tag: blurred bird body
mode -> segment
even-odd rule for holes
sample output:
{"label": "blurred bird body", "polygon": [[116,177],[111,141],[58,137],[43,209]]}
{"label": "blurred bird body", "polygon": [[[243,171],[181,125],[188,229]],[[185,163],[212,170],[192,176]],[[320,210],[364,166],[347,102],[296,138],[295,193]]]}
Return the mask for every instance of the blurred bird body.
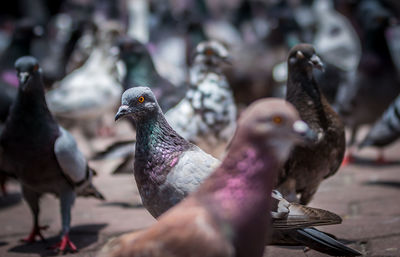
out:
{"label": "blurred bird body", "polygon": [[185,91],[184,93],[183,87],[173,85],[170,81],[159,75],[157,71],[151,56],[145,45],[134,39],[127,37],[123,37],[118,42],[119,54],[121,59],[124,63],[126,68],[126,74],[123,83],[124,90],[137,86],[146,86],[151,87],[157,97],[160,101],[160,105],[163,111],[167,111],[178,103],[183,98]]}
{"label": "blurred bird body", "polygon": [[376,121],[400,92],[399,82],[399,76],[391,56],[388,46],[385,34],[387,29],[391,27],[391,18],[394,17],[387,8],[383,6],[380,2],[374,0],[362,1],[358,8],[358,19],[361,30],[362,56],[357,70],[349,74],[350,78],[348,83],[340,87],[335,103],[335,107],[342,118],[345,124],[351,128],[351,137],[348,144],[352,145],[355,143],[357,130],[361,125],[370,124]]}
{"label": "blurred bird body", "polygon": [[332,0],[322,0],[320,1],[315,1],[313,5],[313,12],[316,18],[316,26],[317,30],[314,38],[313,43],[318,53],[321,57],[325,64],[324,71],[315,70],[314,75],[324,95],[330,103],[334,102],[339,88],[344,84],[349,83],[349,73],[356,70],[361,57],[361,45],[360,40],[357,34],[349,20],[334,9]]}
{"label": "blurred bird body", "polygon": [[360,147],[366,147],[371,146],[380,147],[384,147],[396,141],[400,136],[400,97],[398,96],[392,104],[388,108],[383,114],[380,119],[377,120],[367,134],[360,144]]}
{"label": "blurred bird body", "polygon": [[81,120],[90,120],[97,119],[107,111],[116,106],[119,98],[122,93],[122,88],[117,79],[117,76],[110,74],[115,67],[116,61],[111,58],[102,49],[94,49],[84,66],[68,75],[61,81],[59,86],[47,93],[47,100],[51,111],[57,116],[70,119]]}
{"label": "blurred bird body", "polygon": [[92,129],[97,125],[107,111],[116,107],[120,96],[122,93],[122,89],[117,68],[117,58],[110,53],[110,48],[113,41],[119,33],[119,26],[107,22],[99,33],[99,36],[102,40],[100,44],[94,48],[85,64],[80,68],[67,75],[55,88],[47,93],[46,97],[49,108],[56,117],[62,118],[76,122],[85,129],[88,135],[93,135]]}
{"label": "blurred bird body", "polygon": [[357,34],[348,20],[333,8],[333,1],[329,0],[321,0],[319,1],[315,1],[313,6],[314,12],[317,18],[317,30],[314,41],[315,48],[324,61],[331,64],[344,71],[353,71],[357,68],[361,55],[361,45]]}

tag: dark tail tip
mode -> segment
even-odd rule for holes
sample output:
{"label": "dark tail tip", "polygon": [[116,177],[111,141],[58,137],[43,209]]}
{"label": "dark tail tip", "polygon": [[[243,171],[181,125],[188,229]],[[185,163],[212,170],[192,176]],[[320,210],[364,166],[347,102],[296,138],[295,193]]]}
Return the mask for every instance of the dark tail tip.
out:
{"label": "dark tail tip", "polygon": [[333,256],[360,256],[363,254],[358,251],[347,246],[331,237],[327,234],[314,228],[305,228],[303,229],[297,229],[298,235],[296,239],[304,245],[310,248],[323,253]]}

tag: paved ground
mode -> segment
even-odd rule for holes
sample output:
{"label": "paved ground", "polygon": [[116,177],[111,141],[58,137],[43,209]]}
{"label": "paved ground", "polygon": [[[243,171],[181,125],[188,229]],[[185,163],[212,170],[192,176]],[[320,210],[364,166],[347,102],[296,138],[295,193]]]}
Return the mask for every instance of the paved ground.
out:
{"label": "paved ground", "polygon": [[[363,252],[366,256],[387,257],[400,255],[400,165],[393,163],[389,165],[377,166],[365,160],[375,158],[375,150],[366,150],[358,154],[364,158],[359,164],[345,167],[340,170],[338,174],[323,183],[310,206],[328,209],[343,217],[343,224],[325,227],[320,229],[334,234],[339,238],[349,242],[349,245]],[[116,161],[90,163],[100,172],[94,183],[105,193],[107,201],[102,202],[91,199],[78,199],[73,210],[73,216],[71,238],[81,250],[69,256],[95,256],[99,248],[110,238],[125,232],[143,228],[150,225],[155,221],[140,204],[140,200],[132,175],[125,175],[111,176],[108,172],[118,163]],[[56,254],[45,248],[56,242],[60,226],[59,204],[57,199],[51,196],[47,196],[42,199],[40,220],[42,224],[51,226],[43,234],[49,239],[44,243],[40,242],[28,245],[18,241],[27,235],[31,228],[31,218],[27,205],[22,201],[18,184],[13,182],[8,184],[10,194],[6,197],[0,197],[0,256],[50,256]],[[301,248],[268,247],[265,256],[325,256],[314,251],[303,252]],[[386,151],[388,159],[395,161],[400,161],[400,144],[396,144]],[[82,148],[88,150],[88,146],[81,143]],[[104,145],[107,140],[103,140]]]}

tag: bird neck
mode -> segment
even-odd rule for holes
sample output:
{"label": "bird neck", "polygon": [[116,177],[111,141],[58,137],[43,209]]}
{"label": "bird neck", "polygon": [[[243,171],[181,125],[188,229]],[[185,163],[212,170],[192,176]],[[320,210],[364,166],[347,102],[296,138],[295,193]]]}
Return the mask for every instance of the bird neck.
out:
{"label": "bird neck", "polygon": [[[39,131],[42,133],[46,133],[50,130],[58,130],[58,126],[51,114],[47,106],[44,89],[42,84],[40,74],[35,74],[29,80],[30,85],[25,85],[28,87],[24,92],[21,85],[16,98],[11,108],[9,121],[7,119],[7,125],[12,126],[16,127],[9,130],[21,130],[27,131],[32,130]],[[28,133],[30,137],[32,135]]]}
{"label": "bird neck", "polygon": [[324,107],[326,100],[322,94],[315,80],[311,69],[309,70],[305,70],[300,67],[295,66],[293,67],[289,66],[288,75],[287,89],[286,96],[286,100],[295,106],[299,113],[302,119],[307,122],[311,122],[311,117],[318,117],[319,122],[323,124],[327,123]]}
{"label": "bird neck", "polygon": [[188,142],[174,131],[167,122],[160,109],[156,114],[136,122],[136,141],[135,156],[134,171],[137,179],[160,178],[162,174],[167,172],[177,164],[178,159],[177,159],[182,152],[190,148],[191,144]]}
{"label": "bird neck", "polygon": [[128,57],[125,61],[127,73],[125,80],[125,84],[130,85],[153,86],[152,82],[154,78],[157,74],[155,67],[150,55],[146,55],[140,58],[134,57]]}
{"label": "bird neck", "polygon": [[[279,164],[275,155],[268,149],[260,149],[260,146],[254,145],[253,146],[241,140],[240,144],[236,143],[232,144],[228,153],[220,167],[210,176],[199,189],[195,196],[199,200],[203,202],[209,209],[221,226],[227,237],[235,242],[237,249],[241,252],[263,251],[261,249],[254,249],[253,245],[264,245],[265,239],[265,232],[269,219],[268,215],[270,206],[269,196],[273,187]],[[260,256],[257,254],[250,254],[247,256]],[[257,241],[261,242],[261,244],[253,244]]]}
{"label": "bird neck", "polygon": [[196,89],[198,84],[205,80],[206,77],[210,74],[214,74],[219,77],[223,75],[222,70],[219,66],[219,65],[206,64],[202,62],[198,62],[200,63],[194,63],[190,69],[190,81],[191,86],[195,87]]}

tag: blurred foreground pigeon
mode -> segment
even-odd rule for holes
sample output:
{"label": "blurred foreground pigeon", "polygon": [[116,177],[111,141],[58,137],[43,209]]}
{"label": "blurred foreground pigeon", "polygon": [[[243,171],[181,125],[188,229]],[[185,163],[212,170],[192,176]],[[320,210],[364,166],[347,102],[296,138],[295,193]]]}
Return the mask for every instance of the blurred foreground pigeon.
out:
{"label": "blurred foreground pigeon", "polygon": [[[363,140],[359,146],[361,148],[371,146],[382,148],[396,141],[400,136],[400,95],[395,100],[384,113],[380,119],[376,121]],[[383,162],[385,161],[382,152],[378,159],[379,161]]]}
{"label": "blurred foreground pigeon", "polygon": [[45,193],[51,193],[60,198],[61,206],[62,229],[61,234],[62,240],[54,247],[64,252],[68,247],[72,250],[76,250],[76,246],[70,241],[69,236],[71,217],[71,208],[77,195],[82,196],[92,196],[99,199],[105,199],[92,184],[91,180],[94,172],[90,169],[83,155],[78,149],[75,141],[71,134],[57,124],[48,109],[45,101],[44,90],[38,63],[34,57],[20,57],[15,64],[20,84],[17,98],[12,107],[10,114],[0,138],[0,169],[16,175],[22,186],[23,195],[33,213],[33,228],[30,235],[24,240],[28,242],[34,242],[37,235],[44,240],[41,231],[44,227],[39,225],[39,199]]}
{"label": "blurred foreground pigeon", "polygon": [[[158,104],[154,95],[148,87],[137,87],[127,90],[122,97],[122,104],[116,116],[116,120],[128,115],[133,118],[137,126],[134,172],[135,179],[144,205],[153,216],[157,217],[179,202],[198,187],[212,172],[221,162],[203,151],[195,145],[190,143],[180,136],[167,122]],[[286,230],[292,228],[291,233],[301,233],[295,229],[315,225],[325,225],[341,223],[341,219],[335,214],[322,210],[289,203],[277,193],[273,193],[274,203],[272,210],[273,224],[281,234]],[[326,253],[338,255],[336,249],[331,248],[329,244],[320,243],[318,236],[298,241],[299,245],[306,245],[313,249],[317,247],[324,249]],[[342,245],[340,255],[355,254],[336,240],[330,239],[336,243]],[[305,133],[308,126],[303,123],[296,123],[303,128]],[[270,115],[274,110],[265,108],[265,115]],[[319,233],[325,235],[317,230],[310,228]],[[274,238],[271,243],[275,243]]]}
{"label": "blurred foreground pigeon", "polygon": [[[361,32],[362,52],[361,60],[357,69],[351,77],[350,82],[339,89],[336,101],[335,106],[346,125],[351,128],[351,136],[349,140],[349,146],[355,145],[358,128],[362,125],[374,123],[383,113],[400,92],[400,80],[388,46],[387,35],[388,29],[393,27],[392,21],[395,16],[391,12],[391,10],[385,7],[380,1],[372,0],[361,1],[358,8],[357,15]],[[345,162],[351,161],[351,148]],[[398,39],[394,38],[394,42],[398,42]]]}
{"label": "blurred foreground pigeon", "polygon": [[301,118],[318,136],[311,144],[296,146],[293,150],[286,164],[279,174],[278,179],[278,190],[286,197],[290,200],[295,200],[297,194],[300,194],[300,204],[308,204],[311,200],[319,185],[324,179],[331,176],[336,173],[340,166],[345,152],[345,140],[344,127],[339,117],[329,104],[319,88],[313,76],[313,68],[322,68],[322,63],[316,54],[312,45],[304,44],[300,44],[295,46],[290,50],[288,58],[288,72],[287,93],[286,98],[288,102],[292,103],[299,112]]}
{"label": "blurred foreground pigeon", "polygon": [[[161,216],[156,224],[145,230],[124,235],[107,244],[100,255],[112,257],[123,256],[183,256],[251,256],[255,257],[263,255],[269,223],[268,211],[270,207],[270,195],[279,166],[285,161],[293,144],[299,140],[300,136],[304,131],[299,125],[298,115],[294,109],[281,100],[268,100],[255,103],[244,113],[241,119],[230,149],[221,165],[202,184],[196,192]],[[183,156],[173,163],[167,162],[173,170],[165,177],[167,183],[175,180],[186,180],[182,177],[187,172],[183,167],[196,157],[196,152],[200,150],[192,145],[186,144],[187,149]],[[156,102],[150,102],[146,93],[143,97],[147,98],[144,103],[136,107],[138,112],[142,108],[153,108],[154,114],[160,111]],[[131,114],[136,116],[139,123],[148,124],[147,118],[137,116],[131,108]],[[148,171],[155,176],[159,175],[155,169]],[[181,143],[182,138],[177,137],[174,143]],[[141,149],[139,138],[137,152]]]}

